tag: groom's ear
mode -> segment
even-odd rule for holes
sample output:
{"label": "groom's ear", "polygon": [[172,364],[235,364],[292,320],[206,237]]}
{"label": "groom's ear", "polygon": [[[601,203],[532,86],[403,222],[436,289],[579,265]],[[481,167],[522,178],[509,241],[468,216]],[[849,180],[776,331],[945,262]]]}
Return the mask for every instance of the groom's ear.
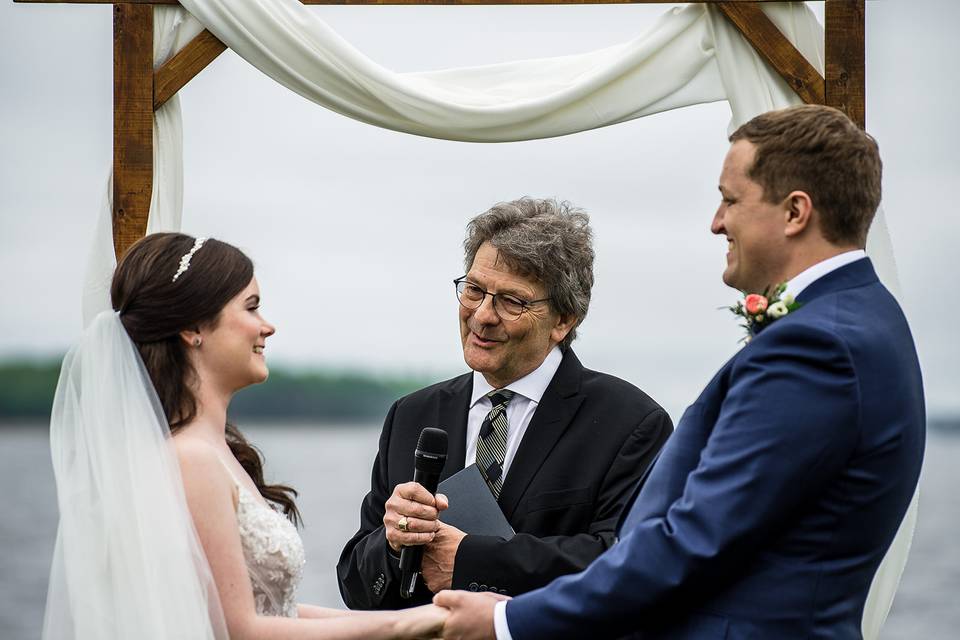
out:
{"label": "groom's ear", "polygon": [[785,224],[784,233],[787,238],[796,237],[804,233],[807,228],[811,226],[814,213],[812,199],[805,191],[796,190],[788,194],[783,202],[783,208],[785,219]]}

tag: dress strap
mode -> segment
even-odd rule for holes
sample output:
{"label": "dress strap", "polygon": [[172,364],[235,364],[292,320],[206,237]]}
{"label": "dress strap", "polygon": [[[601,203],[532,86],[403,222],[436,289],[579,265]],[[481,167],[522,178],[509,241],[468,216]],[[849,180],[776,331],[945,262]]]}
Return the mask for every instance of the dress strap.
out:
{"label": "dress strap", "polygon": [[217,454],[217,459],[223,466],[233,483],[234,489],[233,496],[234,510],[239,514],[242,495],[246,490],[240,483],[226,462]]}
{"label": "dress strap", "polygon": [[233,472],[224,460],[217,454],[217,460],[221,463],[236,486],[239,488],[240,484]]}

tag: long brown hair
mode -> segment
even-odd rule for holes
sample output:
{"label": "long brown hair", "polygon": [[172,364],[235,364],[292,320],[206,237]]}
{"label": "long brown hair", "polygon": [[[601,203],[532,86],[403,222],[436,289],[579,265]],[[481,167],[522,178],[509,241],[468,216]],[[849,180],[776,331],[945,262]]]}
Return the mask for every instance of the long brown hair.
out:
{"label": "long brown hair", "polygon": [[[111,300],[129,336],[136,345],[156,391],[172,434],[189,423],[197,414],[197,400],[193,389],[197,381],[197,374],[188,357],[187,348],[180,336],[182,330],[216,325],[221,310],[251,282],[254,270],[252,262],[243,252],[229,244],[210,238],[192,255],[188,269],[174,281],[182,257],[191,251],[196,238],[180,233],[158,233],[149,235],[135,243],[121,259],[115,271],[111,286]],[[226,441],[235,458],[249,475],[264,498],[280,507],[287,517],[297,525],[302,521],[294,499],[298,494],[293,488],[280,484],[268,485],[263,481],[263,456],[234,425],[226,423]]]}

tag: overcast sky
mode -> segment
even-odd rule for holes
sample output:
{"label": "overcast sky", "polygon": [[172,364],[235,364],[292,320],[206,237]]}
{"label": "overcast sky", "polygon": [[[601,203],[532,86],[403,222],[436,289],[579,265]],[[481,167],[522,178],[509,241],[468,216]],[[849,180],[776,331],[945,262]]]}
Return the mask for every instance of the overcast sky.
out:
{"label": "overcast sky", "polygon": [[[661,401],[675,418],[738,345],[740,331],[730,314],[716,310],[735,298],[720,280],[726,244],[707,229],[718,200],[716,186],[730,113],[725,103],[689,108],[558,139],[485,145],[418,138],[356,122],[305,101],[227,51],[182,91],[186,181],[183,231],[233,242],[255,258],[264,299],[263,314],[280,329],[267,345],[273,363],[447,376],[462,370],[452,279],[463,273],[461,243],[465,221],[496,202],[526,195],[565,198],[591,212],[598,256],[593,306],[574,347],[586,365],[627,378]],[[79,335],[81,280],[111,156],[112,82],[111,7],[88,5],[18,5],[2,0],[0,6],[0,274],[2,285],[0,356],[60,354]],[[960,344],[953,329],[960,307],[954,292],[960,220],[948,195],[960,174],[955,82],[958,46],[951,32],[960,21],[960,5],[946,1],[867,2],[868,130],[878,138],[885,164],[884,199],[902,284],[904,305],[918,343],[931,415],[960,411]],[[633,38],[666,9],[667,5],[543,7],[313,7],[344,37],[375,60],[397,71],[427,70],[587,51]]]}

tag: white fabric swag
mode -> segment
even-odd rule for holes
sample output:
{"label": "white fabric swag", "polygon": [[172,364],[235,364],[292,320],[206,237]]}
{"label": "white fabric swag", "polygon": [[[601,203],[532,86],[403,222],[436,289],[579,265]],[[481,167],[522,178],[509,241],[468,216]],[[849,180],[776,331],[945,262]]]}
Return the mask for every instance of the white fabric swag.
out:
{"label": "white fabric swag", "polygon": [[[727,99],[732,111],[731,130],[760,113],[802,101],[717,9],[701,3],[670,9],[640,36],[625,43],[581,54],[421,73],[396,73],[374,62],[355,49],[298,0],[181,0],[182,7],[155,7],[155,66],[159,66],[205,27],[247,61],[289,89],[326,108],[372,125],[423,136],[474,142],[501,142],[561,136],[685,106]],[[176,96],[155,113],[153,191],[147,232],[180,230],[182,214],[182,119]],[[877,639],[903,572],[916,520],[917,494],[875,579],[863,617],[864,638]],[[115,265],[111,229],[111,188],[108,184],[86,280],[83,302],[85,324],[108,305],[109,280]],[[803,2],[763,4],[763,10],[814,67],[824,73],[823,28]],[[881,208],[871,230],[867,249],[885,283],[897,295],[899,289],[888,232]]]}

